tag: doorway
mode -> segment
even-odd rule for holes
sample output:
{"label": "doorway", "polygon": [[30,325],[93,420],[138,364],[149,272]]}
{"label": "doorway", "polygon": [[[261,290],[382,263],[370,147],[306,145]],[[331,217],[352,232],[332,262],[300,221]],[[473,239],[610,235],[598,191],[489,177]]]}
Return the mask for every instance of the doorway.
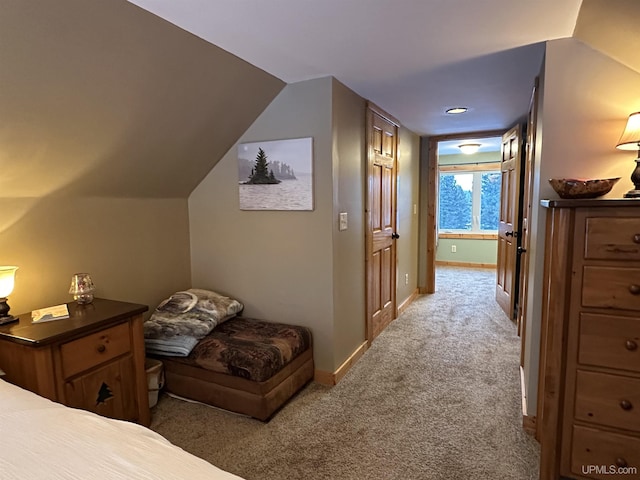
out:
{"label": "doorway", "polygon": [[[427,247],[426,258],[427,262],[425,287],[422,293],[434,293],[436,289],[436,264],[467,266],[471,263],[469,255],[481,244],[485,248],[497,239],[497,233],[490,228],[483,228],[482,216],[479,212],[482,201],[482,175],[486,175],[485,182],[498,167],[503,130],[487,131],[429,137],[427,174],[428,182],[427,212]],[[450,209],[448,204],[446,211],[441,209],[440,190],[440,183],[455,197],[450,204],[463,203],[461,210]],[[478,151],[472,154],[464,154],[459,146],[464,144],[479,145]],[[446,222],[443,228],[438,228],[442,221]],[[464,250],[459,250],[458,246],[464,246]]]}
{"label": "doorway", "polygon": [[466,137],[464,139],[439,141],[437,151],[437,176],[436,181],[438,193],[436,201],[437,237],[435,260],[436,268],[444,266],[453,266],[469,268],[490,268],[495,270],[497,262],[497,247],[501,200],[501,136],[480,138]]}

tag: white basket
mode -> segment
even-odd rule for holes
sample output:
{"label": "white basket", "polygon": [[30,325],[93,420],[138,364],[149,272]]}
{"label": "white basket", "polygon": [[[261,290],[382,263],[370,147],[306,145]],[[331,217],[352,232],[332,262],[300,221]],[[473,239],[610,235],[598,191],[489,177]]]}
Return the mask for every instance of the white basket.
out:
{"label": "white basket", "polygon": [[163,365],[161,361],[153,359],[146,359],[145,364],[149,393],[149,408],[153,407],[157,404],[159,391],[164,387],[164,374]]}

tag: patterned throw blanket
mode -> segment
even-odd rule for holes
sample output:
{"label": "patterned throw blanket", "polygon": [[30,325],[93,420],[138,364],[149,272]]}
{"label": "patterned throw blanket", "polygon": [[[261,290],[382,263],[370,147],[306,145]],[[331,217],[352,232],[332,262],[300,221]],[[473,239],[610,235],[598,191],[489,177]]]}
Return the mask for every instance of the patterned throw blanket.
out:
{"label": "patterned throw blanket", "polygon": [[189,289],[189,290],[177,292],[160,304],[151,316],[144,324],[144,336],[148,339],[170,339],[175,336],[190,337],[201,339],[211,332],[217,325],[237,315],[243,309],[243,305],[238,301],[211,291],[200,289]]}

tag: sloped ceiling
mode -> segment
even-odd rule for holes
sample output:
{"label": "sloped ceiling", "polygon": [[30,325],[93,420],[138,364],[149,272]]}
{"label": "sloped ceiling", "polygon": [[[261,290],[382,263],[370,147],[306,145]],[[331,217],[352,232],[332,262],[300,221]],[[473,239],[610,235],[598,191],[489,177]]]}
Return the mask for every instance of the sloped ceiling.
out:
{"label": "sloped ceiling", "polygon": [[[508,128],[527,113],[534,80],[541,66],[545,41],[572,36],[581,0],[482,0],[325,0],[311,1],[289,0],[248,0],[236,1],[214,0],[129,0],[153,13],[233,53],[289,83],[316,77],[332,75],[364,98],[371,100],[400,120],[407,128],[421,135],[428,135]],[[471,107],[465,115],[454,117],[444,114],[446,108],[461,105]]]}
{"label": "sloped ceiling", "polygon": [[185,198],[285,85],[282,81],[223,50],[123,0],[59,0],[54,2],[30,0],[3,0],[0,22],[0,198],[40,197],[54,195]]}
{"label": "sloped ceiling", "polygon": [[574,34],[576,38],[634,70],[640,72],[640,0],[583,0]]}

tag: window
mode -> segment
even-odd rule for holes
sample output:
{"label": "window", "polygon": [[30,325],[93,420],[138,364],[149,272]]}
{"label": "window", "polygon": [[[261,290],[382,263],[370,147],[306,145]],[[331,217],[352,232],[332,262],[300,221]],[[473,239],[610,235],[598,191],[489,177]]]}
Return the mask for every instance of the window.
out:
{"label": "window", "polygon": [[452,171],[446,167],[440,169],[439,198],[439,230],[446,232],[467,232],[471,233],[490,232],[497,232],[498,228],[500,205],[501,175],[499,170],[461,171],[459,165]]}

